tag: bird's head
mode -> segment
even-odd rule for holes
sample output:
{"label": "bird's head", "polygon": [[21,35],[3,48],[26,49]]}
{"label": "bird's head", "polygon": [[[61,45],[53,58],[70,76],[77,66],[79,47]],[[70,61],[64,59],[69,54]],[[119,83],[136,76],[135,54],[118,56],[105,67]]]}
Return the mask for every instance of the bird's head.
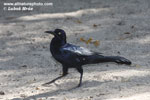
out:
{"label": "bird's head", "polygon": [[45,31],[45,33],[48,33],[54,35],[55,38],[66,41],[66,34],[64,30],[62,29],[56,29],[53,31]]}

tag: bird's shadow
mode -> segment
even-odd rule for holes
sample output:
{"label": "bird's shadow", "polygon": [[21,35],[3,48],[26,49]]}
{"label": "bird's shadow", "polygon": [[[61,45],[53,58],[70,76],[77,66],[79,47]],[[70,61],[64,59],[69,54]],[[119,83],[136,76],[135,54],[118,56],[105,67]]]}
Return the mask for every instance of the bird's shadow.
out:
{"label": "bird's shadow", "polygon": [[[77,83],[76,85],[77,82],[70,82],[59,84],[53,83],[53,85],[49,84],[51,85],[46,85],[46,87],[50,87],[49,88],[54,86],[54,85],[58,88],[55,90],[51,91],[42,93],[35,95],[30,96],[23,99],[24,100],[26,100],[35,99],[35,100],[39,98],[44,98],[42,97],[47,98],[54,96],[57,96],[59,93],[59,96],[62,92],[62,96],[64,92],[66,92],[70,93],[74,91],[78,91],[80,89],[85,89],[91,87],[95,87],[102,84],[104,82],[94,81],[96,80],[93,81],[84,81],[81,86],[82,87],[77,87]],[[11,100],[19,100],[23,98],[21,98],[14,98]]]}

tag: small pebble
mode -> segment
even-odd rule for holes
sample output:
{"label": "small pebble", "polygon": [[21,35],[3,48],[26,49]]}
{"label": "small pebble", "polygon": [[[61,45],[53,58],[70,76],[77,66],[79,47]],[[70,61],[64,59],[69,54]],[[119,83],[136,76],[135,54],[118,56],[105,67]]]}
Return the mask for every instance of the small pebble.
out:
{"label": "small pebble", "polygon": [[6,94],[2,91],[0,91],[0,95],[4,95]]}
{"label": "small pebble", "polygon": [[24,65],[20,67],[26,68],[27,66],[28,65]]}
{"label": "small pebble", "polygon": [[123,34],[132,34],[130,32],[126,32]]}

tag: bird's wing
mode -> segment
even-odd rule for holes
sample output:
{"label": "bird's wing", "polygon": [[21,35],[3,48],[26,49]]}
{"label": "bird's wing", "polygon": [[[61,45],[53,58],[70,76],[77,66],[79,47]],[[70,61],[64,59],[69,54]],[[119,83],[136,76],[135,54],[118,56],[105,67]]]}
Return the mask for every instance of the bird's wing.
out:
{"label": "bird's wing", "polygon": [[63,50],[61,51],[66,51],[67,52],[68,51],[79,55],[86,56],[92,55],[96,53],[89,50],[86,48],[78,46],[71,44],[65,44],[61,49]]}

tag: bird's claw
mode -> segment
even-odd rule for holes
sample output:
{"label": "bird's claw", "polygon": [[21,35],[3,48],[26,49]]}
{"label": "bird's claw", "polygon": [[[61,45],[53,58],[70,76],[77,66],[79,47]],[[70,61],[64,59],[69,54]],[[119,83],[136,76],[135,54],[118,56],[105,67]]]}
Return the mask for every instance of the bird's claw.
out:
{"label": "bird's claw", "polygon": [[77,87],[80,87],[82,85],[80,84],[79,83]]}

